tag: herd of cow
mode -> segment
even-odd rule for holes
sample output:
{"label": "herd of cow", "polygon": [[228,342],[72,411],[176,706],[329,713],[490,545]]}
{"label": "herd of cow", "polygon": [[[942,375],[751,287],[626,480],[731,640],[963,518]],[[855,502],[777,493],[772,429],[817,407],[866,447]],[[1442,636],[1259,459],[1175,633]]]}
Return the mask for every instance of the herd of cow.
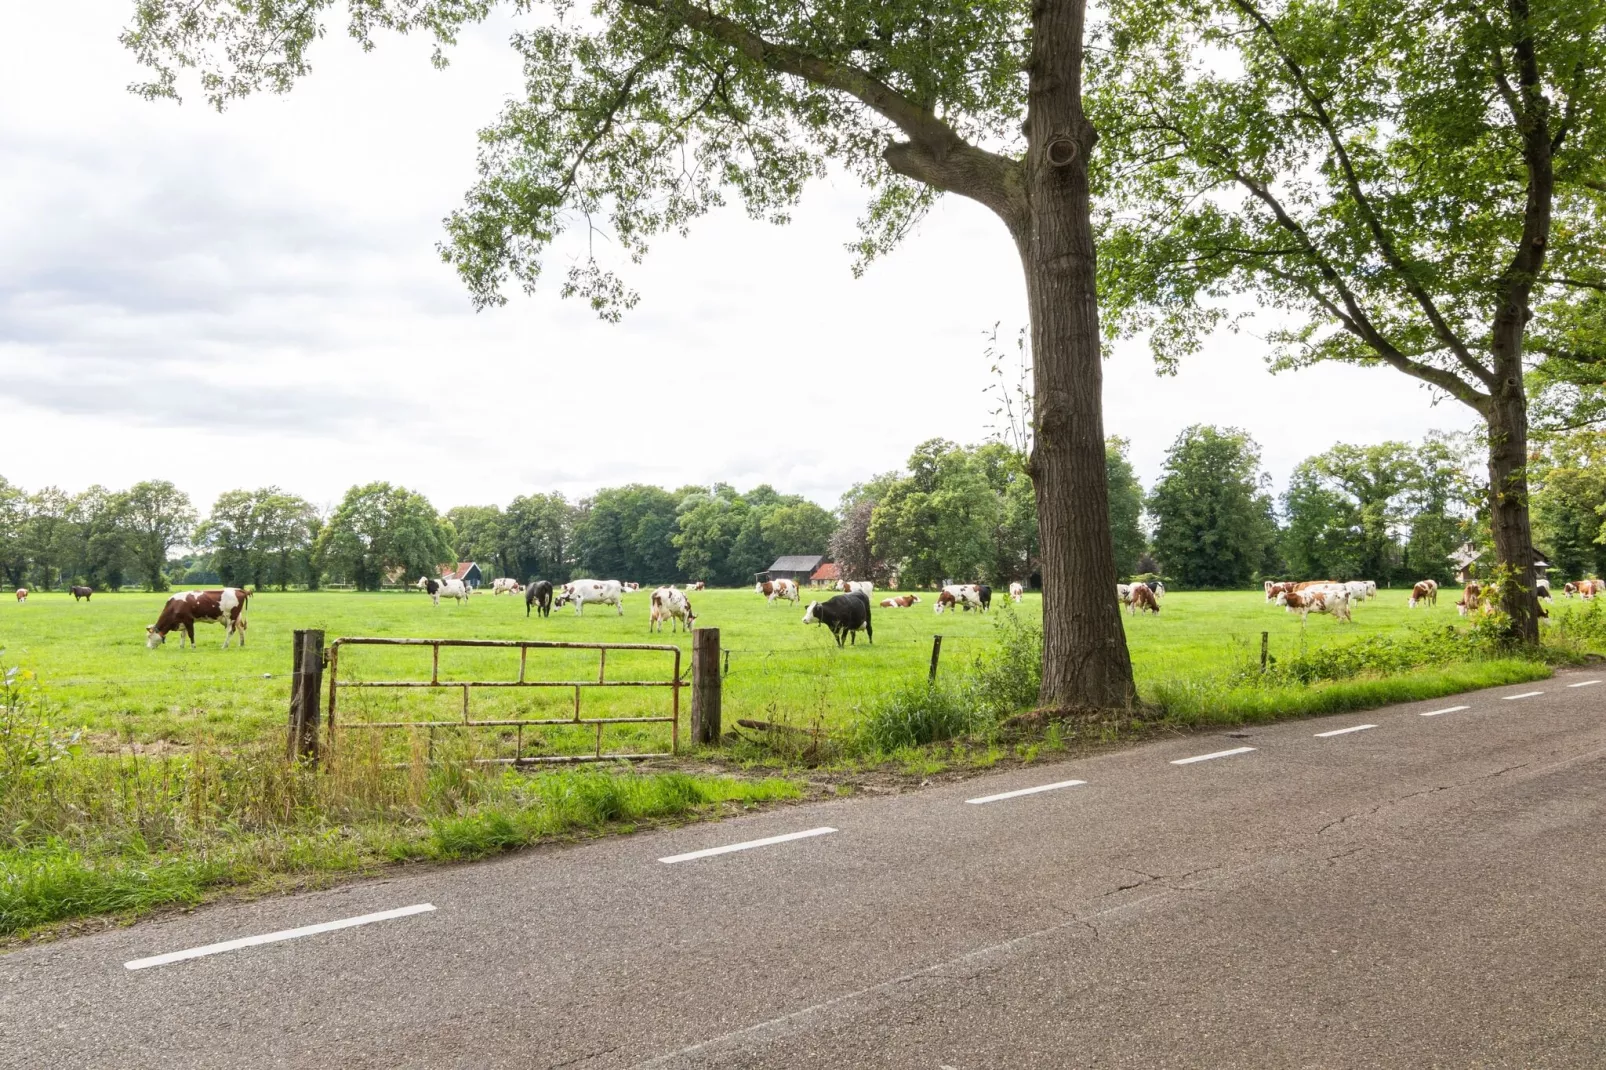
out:
{"label": "herd of cow", "polygon": [[[1377,597],[1377,584],[1371,581],[1353,581],[1343,582],[1322,580],[1278,583],[1265,581],[1266,602],[1283,606],[1290,612],[1299,612],[1303,620],[1312,612],[1329,614],[1341,621],[1352,621],[1351,610],[1354,603]],[[1462,598],[1455,603],[1459,616],[1466,617],[1474,612],[1493,613],[1495,608],[1488,589],[1474,581],[1464,585]],[[1414,583],[1406,608],[1413,609],[1419,605],[1436,606],[1439,586],[1436,580],[1428,579]],[[1577,596],[1589,601],[1606,591],[1606,582],[1587,579],[1564,584],[1563,593],[1568,599]],[[1536,578],[1536,596],[1543,601],[1552,601],[1551,585],[1547,578]]]}
{"label": "herd of cow", "polygon": [[[193,648],[195,622],[217,622],[225,629],[224,650],[237,634],[245,646],[246,608],[251,593],[238,587],[185,592],[169,597],[155,624],[147,626],[147,645],[154,650],[174,631]],[[497,578],[491,585],[493,595],[524,593],[527,617],[534,611],[547,618],[554,606],[573,605],[578,616],[586,604],[611,605],[623,616],[623,596],[640,590],[639,584],[610,580],[581,579],[557,586],[544,579],[525,584],[509,578]],[[1313,612],[1331,615],[1341,622],[1352,622],[1352,605],[1377,596],[1375,581],[1264,582],[1266,600],[1307,618]],[[874,586],[870,581],[840,581],[840,593],[823,602],[810,601],[802,623],[826,625],[840,646],[862,629],[873,643],[871,608]],[[699,581],[680,589],[671,584],[654,589],[649,596],[649,631],[692,629],[696,619],[687,593],[705,589]],[[992,587],[979,584],[944,585],[936,596],[935,612],[991,609]],[[1117,584],[1117,600],[1132,613],[1143,611],[1158,614],[1166,591],[1162,582]],[[460,580],[421,578],[416,584],[438,606],[442,597],[465,602],[473,590]],[[1455,604],[1461,616],[1495,610],[1487,589],[1474,582],[1465,585],[1462,599]],[[801,593],[795,581],[782,579],[757,583],[754,591],[770,601],[800,602]],[[1586,579],[1564,584],[1563,595],[1590,600],[1606,592],[1606,581]],[[1415,583],[1406,606],[1437,605],[1438,583],[1430,579]],[[915,593],[880,599],[880,608],[910,608],[923,600]],[[1551,601],[1551,585],[1543,576],[1537,580],[1538,598]],[[90,600],[92,588],[75,586],[70,590],[76,600]],[[1025,591],[1020,583],[1010,583],[1009,598],[1018,604]],[[28,590],[20,588],[15,592],[18,603],[27,602]]]}

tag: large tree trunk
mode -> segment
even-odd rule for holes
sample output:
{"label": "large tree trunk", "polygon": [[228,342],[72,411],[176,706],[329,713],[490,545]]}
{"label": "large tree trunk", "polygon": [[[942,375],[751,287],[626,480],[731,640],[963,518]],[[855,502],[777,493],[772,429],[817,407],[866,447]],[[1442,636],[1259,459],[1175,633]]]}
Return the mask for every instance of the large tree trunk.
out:
{"label": "large tree trunk", "polygon": [[1097,136],[1083,114],[1080,92],[1084,0],[1036,0],[1030,73],[1026,174],[1029,220],[1015,235],[1024,266],[1031,320],[1036,429],[1030,464],[1038,509],[1043,585],[1044,668],[1039,702],[1047,708],[1130,708],[1136,700],[1132,669],[1115,590],[1117,577],[1110,531],[1102,406],[1102,374],[1092,230],[1086,162]]}
{"label": "large tree trunk", "polygon": [[1511,638],[1528,644],[1539,642],[1538,609],[1533,565],[1535,559],[1530,522],[1527,471],[1528,428],[1525,397],[1519,362],[1500,358],[1502,325],[1496,322],[1497,369],[1504,365],[1506,371],[1486,406],[1489,441],[1490,523],[1498,563],[1508,569],[1516,581],[1505,587],[1502,609],[1509,615]]}

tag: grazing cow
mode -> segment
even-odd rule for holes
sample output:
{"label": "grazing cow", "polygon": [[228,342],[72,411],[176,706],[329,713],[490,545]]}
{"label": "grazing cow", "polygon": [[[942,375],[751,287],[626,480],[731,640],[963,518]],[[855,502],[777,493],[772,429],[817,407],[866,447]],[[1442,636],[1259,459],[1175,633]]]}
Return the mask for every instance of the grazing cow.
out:
{"label": "grazing cow", "polygon": [[879,605],[884,608],[907,608],[922,601],[918,595],[910,594],[883,599]]}
{"label": "grazing cow", "polygon": [[1577,582],[1576,589],[1581,598],[1591,601],[1596,595],[1606,592],[1606,583],[1597,579],[1585,579]]}
{"label": "grazing cow", "polygon": [[1012,602],[1019,604],[1022,600],[1024,591],[1023,585],[1018,582],[1012,582],[1009,586],[1009,595]]}
{"label": "grazing cow", "polygon": [[1348,593],[1352,601],[1364,601],[1368,596],[1368,585],[1366,581],[1348,581],[1341,586]]}
{"label": "grazing cow", "polygon": [[1437,585],[1433,580],[1426,580],[1415,583],[1408,601],[1408,609],[1413,608],[1420,603],[1425,603],[1430,606],[1436,605]]}
{"label": "grazing cow", "polygon": [[694,625],[695,617],[686,595],[671,586],[657,588],[650,596],[649,630],[661,632],[663,621],[672,621],[672,631],[677,629],[683,621],[685,630],[690,631]]}
{"label": "grazing cow", "polygon": [[184,592],[171,597],[164,606],[155,625],[147,626],[147,647],[153,649],[165,642],[166,635],[175,631],[181,632],[180,647],[187,636],[191,648],[195,648],[194,625],[195,621],[216,621],[226,629],[223,649],[227,649],[234,635],[239,634],[242,650],[245,644],[246,624],[245,614],[249,593],[239,587],[214,590]]}
{"label": "grazing cow", "polygon": [[640,590],[640,583],[628,582],[629,581],[621,583],[622,592],[632,593]]}
{"label": "grazing cow", "polygon": [[1313,612],[1330,614],[1340,621],[1348,622],[1352,620],[1348,593],[1340,588],[1327,588],[1323,590],[1283,592],[1277,596],[1277,603],[1290,612],[1299,611],[1303,622],[1308,619],[1309,613]]}
{"label": "grazing cow", "polygon": [[557,607],[573,602],[577,616],[583,615],[583,605],[589,603],[615,605],[618,615],[623,615],[622,598],[624,586],[620,581],[608,580],[580,579],[563,585],[555,600]]}
{"label": "grazing cow", "polygon": [[93,593],[93,588],[89,586],[75,585],[68,588],[73,596],[76,603],[80,599],[90,601]]}
{"label": "grazing cow", "polygon": [[1157,580],[1153,583],[1148,585],[1155,598],[1156,602],[1162,601],[1166,594],[1163,582]]}
{"label": "grazing cow", "polygon": [[874,584],[870,581],[848,581],[844,580],[839,582],[839,589],[845,593],[862,592],[868,597],[874,597]]}
{"label": "grazing cow", "polygon": [[421,577],[415,586],[424,591],[430,596],[433,604],[438,606],[442,597],[448,597],[460,604],[468,600],[471,589],[460,579],[433,579],[426,577]]}
{"label": "grazing cow", "polygon": [[939,614],[946,608],[967,610],[980,607],[981,603],[980,591],[976,585],[947,585],[939,592],[935,612]]}
{"label": "grazing cow", "polygon": [[16,601],[20,603],[25,603],[29,593],[27,589],[23,588],[18,588],[15,593],[16,595]]}
{"label": "grazing cow", "polygon": [[1157,615],[1160,611],[1160,604],[1153,591],[1147,584],[1137,583],[1130,587],[1129,613],[1134,614],[1139,611],[1151,611]]}
{"label": "grazing cow", "polygon": [[844,644],[844,639],[850,637],[856,646],[856,634],[861,628],[866,631],[868,641],[873,644],[873,629],[871,619],[870,599],[864,592],[855,592],[837,595],[825,602],[811,601],[802,619],[805,624],[813,623],[824,624],[831,631],[840,649]]}
{"label": "grazing cow", "polygon": [[764,581],[755,584],[755,593],[760,593],[772,604],[778,599],[788,600],[795,604],[799,601],[800,597],[797,585],[794,581],[786,579],[780,579],[772,581]]}
{"label": "grazing cow", "polygon": [[494,579],[492,583],[492,589],[493,597],[503,593],[516,594],[523,592],[523,585],[515,579],[503,577]]}
{"label": "grazing cow", "polygon": [[697,582],[688,584],[688,589],[694,591],[703,591],[705,588],[705,581],[695,581]]}
{"label": "grazing cow", "polygon": [[549,617],[553,599],[553,584],[549,581],[542,579],[531,582],[526,586],[525,591],[527,618],[531,615],[532,606],[544,617]]}
{"label": "grazing cow", "polygon": [[1493,606],[1484,599],[1484,591],[1477,582],[1469,582],[1464,586],[1463,598],[1456,603],[1458,614],[1463,617],[1467,617],[1473,609],[1481,608],[1486,612],[1493,612]]}
{"label": "grazing cow", "polygon": [[990,605],[992,594],[992,588],[984,584],[973,585],[978,592],[979,608],[981,612],[986,612],[990,610]]}

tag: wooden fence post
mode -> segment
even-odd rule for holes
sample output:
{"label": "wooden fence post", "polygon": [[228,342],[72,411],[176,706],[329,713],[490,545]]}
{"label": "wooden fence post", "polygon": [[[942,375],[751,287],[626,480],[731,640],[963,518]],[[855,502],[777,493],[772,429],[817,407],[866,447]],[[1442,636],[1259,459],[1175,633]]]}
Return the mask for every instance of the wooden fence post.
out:
{"label": "wooden fence post", "polygon": [[290,760],[309,759],[315,764],[318,760],[324,637],[323,630],[310,629],[293,631],[293,665],[287,752]]}
{"label": "wooden fence post", "polygon": [[694,743],[717,746],[721,737],[722,685],[719,633],[719,628],[694,628],[692,634],[692,671],[691,730]]}
{"label": "wooden fence post", "polygon": [[1261,635],[1260,660],[1260,666],[1262,673],[1266,672],[1268,667],[1269,643],[1269,632],[1263,631]]}
{"label": "wooden fence post", "polygon": [[938,634],[933,636],[933,644],[928,677],[928,685],[934,684],[938,669],[942,639],[942,635]]}

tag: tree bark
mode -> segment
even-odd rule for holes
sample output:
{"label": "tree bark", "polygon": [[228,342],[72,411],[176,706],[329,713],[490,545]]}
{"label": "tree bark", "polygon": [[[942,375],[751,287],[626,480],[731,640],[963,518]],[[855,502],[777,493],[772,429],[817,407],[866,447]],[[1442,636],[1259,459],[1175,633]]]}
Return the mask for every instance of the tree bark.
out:
{"label": "tree bark", "polygon": [[1082,110],[1080,83],[1085,0],[1037,0],[1033,7],[1034,35],[1029,67],[1026,176],[1027,220],[1014,233],[1026,276],[1031,326],[1036,429],[1030,464],[1038,510],[1043,586],[1044,662],[1039,705],[1054,708],[1131,708],[1137,696],[1115,588],[1118,581],[1110,530],[1102,405],[1102,372],[1095,275],[1095,258],[1086,163],[1097,137]]}

